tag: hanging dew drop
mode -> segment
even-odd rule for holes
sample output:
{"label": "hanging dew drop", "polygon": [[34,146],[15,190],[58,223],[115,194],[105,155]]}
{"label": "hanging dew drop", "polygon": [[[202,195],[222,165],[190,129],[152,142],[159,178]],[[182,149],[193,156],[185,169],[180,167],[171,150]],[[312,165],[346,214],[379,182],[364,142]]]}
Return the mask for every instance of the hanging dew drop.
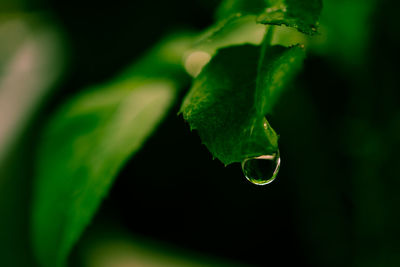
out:
{"label": "hanging dew drop", "polygon": [[242,170],[246,178],[252,183],[256,185],[265,185],[270,183],[275,180],[280,168],[281,161],[279,153],[279,149],[277,152],[271,155],[264,155],[243,160],[242,165]]}

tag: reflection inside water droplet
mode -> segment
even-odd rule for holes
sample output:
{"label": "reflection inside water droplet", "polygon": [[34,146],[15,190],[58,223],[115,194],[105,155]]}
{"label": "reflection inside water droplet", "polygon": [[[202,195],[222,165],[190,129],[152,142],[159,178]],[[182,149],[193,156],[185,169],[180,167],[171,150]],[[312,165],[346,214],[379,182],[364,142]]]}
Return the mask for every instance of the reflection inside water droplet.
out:
{"label": "reflection inside water droplet", "polygon": [[276,177],[279,171],[280,167],[281,159],[280,160],[279,149],[277,152],[271,155],[266,155],[250,158],[245,159],[242,163],[242,170],[246,178],[252,183],[258,185],[265,185],[271,183]]}

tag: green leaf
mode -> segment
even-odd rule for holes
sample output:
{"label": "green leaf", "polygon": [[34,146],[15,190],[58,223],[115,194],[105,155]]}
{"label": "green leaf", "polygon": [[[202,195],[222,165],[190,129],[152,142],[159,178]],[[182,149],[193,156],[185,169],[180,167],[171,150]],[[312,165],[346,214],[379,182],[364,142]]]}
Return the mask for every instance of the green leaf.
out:
{"label": "green leaf", "polygon": [[257,22],[270,25],[285,25],[289,27],[292,27],[303,33],[312,35],[316,33],[317,31],[319,17],[322,9],[322,0],[243,0],[225,0],[221,5],[217,11],[217,19],[223,19],[231,16],[246,15],[251,14],[258,15]]}
{"label": "green leaf", "polygon": [[266,28],[264,25],[256,24],[256,18],[253,14],[248,16],[234,16],[219,22],[212,26],[197,38],[193,45],[192,49],[186,54],[185,61],[185,67],[188,73],[194,77],[198,75],[203,67],[214,55],[218,49],[225,47],[247,43],[252,44],[261,44]]}
{"label": "green leaf", "polygon": [[267,47],[261,58],[259,67],[258,63],[260,58],[260,47],[245,45],[218,50],[217,54],[203,70],[195,80],[191,89],[184,101],[181,110],[186,121],[190,124],[191,128],[197,130],[203,142],[214,156],[226,165],[235,162],[240,162],[246,158],[274,153],[278,148],[278,136],[265,119],[266,113],[270,110],[278,95],[287,85],[290,80],[299,69],[304,58],[304,50],[298,46],[287,48],[279,46]]}
{"label": "green leaf", "polygon": [[[131,68],[128,72],[109,84],[84,91],[63,106],[51,120],[45,129],[38,146],[37,176],[35,181],[33,211],[33,239],[36,256],[42,266],[64,266],[69,253],[90,221],[112,184],[118,172],[129,157],[139,150],[161,120],[174,101],[178,88],[183,85],[176,82],[186,82],[186,79],[175,79],[185,73],[181,65],[182,54],[190,42],[187,38],[177,38],[169,41],[156,48],[135,67]],[[155,68],[144,68],[151,65]],[[156,78],[162,73],[162,78]]]}
{"label": "green leaf", "polygon": [[258,17],[257,21],[264,24],[275,25],[284,25],[295,28],[299,31],[311,35],[317,32],[318,21],[322,8],[322,0],[269,0],[268,2],[269,4],[267,9]]}
{"label": "green leaf", "polygon": [[[274,34],[271,38],[270,44],[275,44],[289,46],[300,43],[305,43],[308,41],[302,32],[306,32],[311,34],[315,33],[318,17],[321,7],[317,11],[316,4],[321,4],[320,0],[309,0],[301,3],[288,1],[256,0],[245,1],[243,0],[227,0],[222,2],[217,12],[218,21],[204,32],[194,43],[193,48],[188,53],[185,60],[185,66],[188,73],[195,77],[200,73],[202,69],[209,61],[218,49],[235,45],[244,44],[260,44],[265,32],[273,28]],[[287,12],[286,16],[283,21],[272,20],[269,14],[276,18],[277,11]],[[313,23],[310,27],[306,28],[304,19],[310,19],[314,14],[315,16]],[[257,22],[261,22],[270,19],[267,27]],[[282,23],[291,27],[275,27],[272,25],[282,25]],[[305,12],[307,7],[312,8],[312,12]],[[295,14],[297,19],[290,17]],[[283,4],[287,2],[287,6]],[[298,11],[292,12],[294,10]]]}
{"label": "green leaf", "polygon": [[50,95],[57,89],[57,85],[65,70],[67,49],[64,45],[65,40],[61,29],[56,21],[42,12],[12,13],[7,13],[0,6],[0,126],[0,266],[35,266],[31,249],[29,245],[30,239],[30,216],[29,207],[31,202],[32,160],[32,144],[34,140],[36,126],[34,123],[43,111],[42,107]]}
{"label": "green leaf", "polygon": [[250,44],[261,44],[265,31],[265,26],[256,23],[256,16],[252,15],[246,16],[233,16],[218,22],[206,30],[194,43],[194,48],[209,52],[209,53],[213,54],[220,48],[247,43]]}
{"label": "green leaf", "polygon": [[1,126],[0,135],[0,163],[5,159],[18,143],[18,139],[24,137],[26,128],[35,113],[39,109],[42,102],[54,87],[64,70],[66,59],[63,54],[65,49],[63,42],[63,36],[61,31],[53,21],[48,22],[46,17],[41,18],[38,14],[4,14],[0,13],[0,65],[0,122]]}
{"label": "green leaf", "polygon": [[267,4],[268,4],[266,0],[223,0],[216,12],[216,16],[217,20],[222,20],[228,18],[232,16],[245,15],[251,15],[249,14],[256,15],[261,13],[268,7]]}

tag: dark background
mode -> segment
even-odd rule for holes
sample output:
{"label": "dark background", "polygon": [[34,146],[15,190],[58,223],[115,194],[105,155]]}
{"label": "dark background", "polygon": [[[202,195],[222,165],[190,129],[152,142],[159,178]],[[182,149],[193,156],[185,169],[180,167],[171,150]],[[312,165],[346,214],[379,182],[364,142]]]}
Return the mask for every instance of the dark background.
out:
{"label": "dark background", "polygon": [[[280,134],[281,170],[277,179],[271,185],[260,187],[250,184],[244,177],[238,164],[225,167],[217,160],[213,160],[195,132],[191,132],[181,117],[176,115],[180,102],[176,103],[174,109],[139,153],[132,158],[124,168],[88,231],[105,221],[111,221],[132,233],[182,248],[251,265],[270,266],[387,266],[400,266],[399,190],[400,108],[399,78],[398,74],[399,50],[398,10],[391,1],[379,1],[366,26],[370,37],[360,48],[365,50],[361,57],[350,57],[345,52],[325,53],[310,51],[301,74],[281,99],[270,119],[271,126]],[[168,33],[176,29],[188,28],[200,31],[213,23],[213,12],[219,1],[45,1],[36,0],[21,4],[25,10],[50,13],[65,31],[70,50],[68,68],[59,90],[51,98],[38,120],[38,129],[59,104],[82,88],[106,81],[131,64],[150,47]],[[79,265],[81,255],[79,243],[71,259],[71,266]]]}

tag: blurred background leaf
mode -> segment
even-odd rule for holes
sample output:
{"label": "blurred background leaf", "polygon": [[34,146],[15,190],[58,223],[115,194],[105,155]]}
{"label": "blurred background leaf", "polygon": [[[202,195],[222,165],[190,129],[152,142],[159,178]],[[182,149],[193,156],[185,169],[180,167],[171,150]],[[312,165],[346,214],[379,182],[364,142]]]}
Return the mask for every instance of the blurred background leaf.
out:
{"label": "blurred background leaf", "polygon": [[[7,266],[31,266],[31,251],[28,232],[30,187],[32,175],[31,166],[32,159],[29,153],[34,142],[32,131],[35,119],[42,109],[42,105],[49,96],[58,83],[65,69],[67,52],[64,35],[54,19],[47,14],[0,13],[0,83],[0,219],[0,252],[1,264]],[[22,253],[26,257],[20,257]]]}
{"label": "blurred background leaf", "polygon": [[138,67],[133,67],[129,74],[97,88],[87,90],[64,105],[51,120],[38,142],[37,176],[34,184],[33,215],[33,238],[35,251],[41,266],[64,266],[69,252],[89,222],[108,191],[124,162],[141,147],[173,103],[178,90],[185,82],[183,66],[180,74],[175,66],[181,66],[182,54],[190,44],[190,39],[176,37],[176,39],[168,40],[153,50],[138,63]]}
{"label": "blurred background leaf", "polygon": [[60,30],[54,26],[52,27],[46,25],[48,22],[38,16],[20,14],[6,15],[0,16],[0,22],[1,24],[0,33],[4,42],[1,43],[0,52],[0,123],[2,126],[0,132],[0,163],[5,156],[20,137],[22,132],[42,101],[59,77],[62,70],[64,57]]}
{"label": "blurred background leaf", "polygon": [[210,257],[209,255],[177,247],[171,244],[149,239],[143,236],[137,235],[133,235],[129,230],[123,227],[112,218],[100,218],[92,224],[84,235],[81,242],[81,249],[77,255],[76,260],[70,264],[86,267],[94,267],[151,266],[241,266],[245,266],[244,264],[223,259],[216,257]]}

